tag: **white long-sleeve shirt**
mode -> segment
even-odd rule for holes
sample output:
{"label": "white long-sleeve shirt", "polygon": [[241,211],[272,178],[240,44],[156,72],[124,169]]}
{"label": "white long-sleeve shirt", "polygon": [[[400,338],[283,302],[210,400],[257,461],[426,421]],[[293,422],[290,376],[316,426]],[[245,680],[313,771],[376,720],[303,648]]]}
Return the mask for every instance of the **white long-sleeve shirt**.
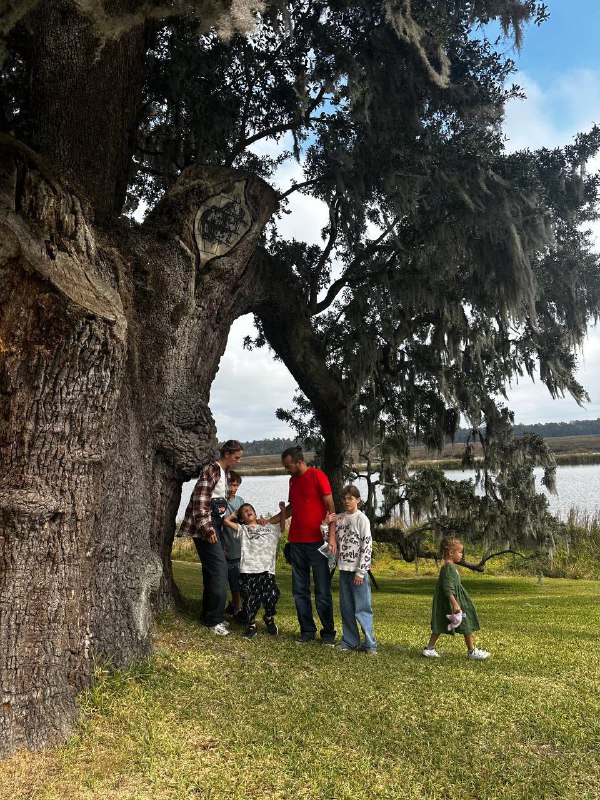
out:
{"label": "white long-sleeve shirt", "polygon": [[372,538],[369,520],[363,512],[357,510],[354,514],[343,513],[338,515],[336,523],[336,535],[338,550],[337,566],[339,570],[353,572],[364,578],[371,566],[372,550]]}

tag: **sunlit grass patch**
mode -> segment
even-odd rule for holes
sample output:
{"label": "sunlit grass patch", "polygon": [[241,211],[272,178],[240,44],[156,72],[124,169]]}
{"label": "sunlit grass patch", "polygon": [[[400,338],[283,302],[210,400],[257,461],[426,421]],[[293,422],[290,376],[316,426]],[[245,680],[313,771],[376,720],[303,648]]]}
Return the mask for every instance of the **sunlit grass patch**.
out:
{"label": "sunlit grass patch", "polygon": [[600,608],[598,583],[464,574],[463,579],[478,608],[483,627],[476,641],[494,654],[484,664],[466,661],[463,637],[443,637],[438,646],[444,657],[433,663],[420,655],[426,640],[435,575],[402,577],[379,571],[381,591],[372,593],[380,655],[347,654],[316,644],[299,647],[292,641],[297,629],[288,569],[280,569],[279,637],[273,639],[263,630],[249,643],[237,628],[229,638],[216,637],[198,624],[201,568],[192,562],[175,564],[176,578],[188,601],[183,613],[163,614],[155,634],[156,651],[150,661],[113,673],[99,666],[96,685],[81,697],[83,713],[79,730],[69,743],[46,753],[18,756],[0,766],[0,798],[34,798],[38,800],[186,800],[232,798],[341,799],[350,798],[596,798],[600,705],[598,697]]}

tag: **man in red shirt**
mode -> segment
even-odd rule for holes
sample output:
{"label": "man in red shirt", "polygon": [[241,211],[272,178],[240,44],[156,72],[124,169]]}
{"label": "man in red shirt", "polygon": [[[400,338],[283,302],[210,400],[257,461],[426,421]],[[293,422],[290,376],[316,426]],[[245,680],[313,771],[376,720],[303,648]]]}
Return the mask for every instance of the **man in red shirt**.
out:
{"label": "man in red shirt", "polygon": [[[288,504],[285,511],[286,518],[292,516],[288,537],[292,570],[292,588],[300,629],[300,637],[296,640],[299,645],[315,641],[317,631],[313,615],[310,586],[310,577],[312,569],[316,609],[322,626],[320,633],[322,643],[333,645],[335,640],[331,583],[328,559],[317,550],[324,543],[320,526],[327,513],[335,513],[330,483],[324,472],[306,465],[302,448],[298,446],[284,450],[281,457],[284,470],[290,475]],[[335,521],[329,524],[329,545],[335,553]],[[279,515],[270,520],[275,525],[279,520]]]}

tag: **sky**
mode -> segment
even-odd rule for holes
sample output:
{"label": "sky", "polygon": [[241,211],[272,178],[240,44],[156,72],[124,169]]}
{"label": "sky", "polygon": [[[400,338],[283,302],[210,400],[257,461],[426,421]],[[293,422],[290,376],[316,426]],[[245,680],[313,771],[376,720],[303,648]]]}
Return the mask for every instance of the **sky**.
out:
{"label": "sky", "polygon": [[[541,25],[526,27],[522,50],[517,53],[509,41],[502,47],[516,63],[519,71],[511,79],[522,86],[527,96],[525,100],[513,100],[507,105],[504,129],[509,150],[560,146],[570,143],[577,132],[587,130],[595,123],[600,123],[600,2],[596,0],[547,0],[550,19]],[[294,436],[294,432],[274,416],[278,407],[291,408],[296,385],[283,364],[274,360],[269,348],[245,352],[241,344],[245,335],[252,335],[254,328],[251,315],[235,321],[211,393],[210,406],[216,422],[219,440],[234,438],[244,441],[267,438]],[[588,391],[590,402],[581,407],[570,397],[553,400],[544,386],[523,378],[508,389],[508,405],[515,413],[515,422],[525,424],[600,418],[600,327],[590,331],[579,358],[578,380]],[[280,225],[282,235],[321,244],[320,231],[327,221],[327,210],[322,202],[295,193],[290,199],[291,214],[284,217]],[[287,164],[277,175],[277,186],[287,188],[295,177],[302,179],[298,164]],[[244,386],[260,386],[260,391],[244,392]],[[594,230],[600,250],[600,223]]]}

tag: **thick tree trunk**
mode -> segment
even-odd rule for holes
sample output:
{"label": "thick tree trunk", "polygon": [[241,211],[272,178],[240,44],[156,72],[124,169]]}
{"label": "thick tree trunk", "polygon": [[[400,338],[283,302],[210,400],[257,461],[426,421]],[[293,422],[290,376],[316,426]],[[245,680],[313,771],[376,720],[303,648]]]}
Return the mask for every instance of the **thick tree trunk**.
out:
{"label": "thick tree trunk", "polygon": [[143,226],[128,227],[124,222],[92,230],[77,195],[28,150],[7,137],[0,141],[0,445],[0,690],[3,712],[0,716],[0,753],[22,746],[39,747],[63,737],[76,717],[75,692],[90,682],[94,659],[119,665],[148,652],[151,596],[162,606],[170,602],[172,585],[168,556],[182,481],[195,475],[214,443],[214,424],[207,404],[211,385],[239,302],[238,289],[263,227],[275,208],[274,194],[264,183],[242,174],[210,169],[188,169]]}
{"label": "thick tree trunk", "polygon": [[342,378],[338,371],[328,368],[324,349],[316,337],[309,312],[296,278],[289,268],[277,262],[262,249],[258,249],[253,259],[254,268],[248,275],[252,283],[242,297],[245,304],[241,311],[253,311],[261,322],[266,339],[296,380],[300,388],[310,401],[322,429],[324,444],[322,455],[322,466],[330,480],[336,502],[340,502],[348,454],[348,417],[351,398],[345,393]]}
{"label": "thick tree trunk", "polygon": [[2,427],[0,434],[0,688],[4,713],[0,717],[0,751],[21,745],[38,746],[65,733],[75,717],[74,692],[90,679],[92,666],[91,635],[92,588],[96,546],[93,529],[104,477],[106,422],[113,419],[124,362],[126,323],[119,295],[94,266],[97,256],[94,239],[85,224],[80,202],[53,178],[46,177],[34,157],[12,145],[0,164],[0,218],[2,247],[0,293],[0,396]]}
{"label": "thick tree trunk", "polygon": [[[115,38],[99,39],[90,21],[79,14],[73,0],[42,0],[36,6],[30,21],[32,28],[29,105],[31,134],[28,142],[34,150],[51,159],[85,191],[96,215],[120,212],[125,199],[135,133],[142,97],[145,55],[149,42],[149,28],[140,25]],[[130,4],[127,0],[114,0],[112,13],[127,11]]]}

